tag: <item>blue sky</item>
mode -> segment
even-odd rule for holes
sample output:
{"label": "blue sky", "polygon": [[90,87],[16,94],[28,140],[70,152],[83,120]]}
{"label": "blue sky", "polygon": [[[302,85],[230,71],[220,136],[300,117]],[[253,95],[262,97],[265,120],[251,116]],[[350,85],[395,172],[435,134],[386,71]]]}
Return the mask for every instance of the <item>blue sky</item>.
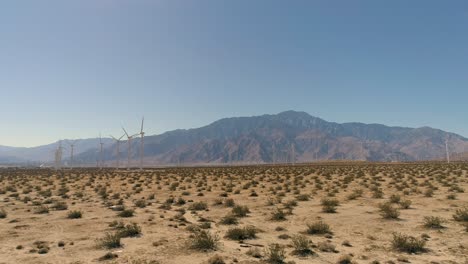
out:
{"label": "blue sky", "polygon": [[278,0],[112,0],[48,1],[22,0],[0,2],[0,145],[19,146],[35,146],[66,138],[85,138],[120,133],[121,124],[136,132],[142,114],[147,119],[147,133],[156,134],[178,128],[200,127],[223,117],[271,114],[287,110],[305,111],[330,121],[343,122],[355,121],[414,127],[431,126],[468,136],[468,1],[394,0],[390,1]]}

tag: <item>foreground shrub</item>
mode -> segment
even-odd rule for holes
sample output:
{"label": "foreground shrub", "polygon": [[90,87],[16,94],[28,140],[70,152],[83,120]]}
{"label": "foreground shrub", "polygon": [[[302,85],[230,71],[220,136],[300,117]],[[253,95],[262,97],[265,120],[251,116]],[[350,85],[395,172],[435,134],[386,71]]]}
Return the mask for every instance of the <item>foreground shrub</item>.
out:
{"label": "foreground shrub", "polygon": [[466,222],[468,222],[468,207],[466,207],[462,209],[457,209],[454,214],[453,217],[455,221]]}
{"label": "foreground shrub", "polygon": [[0,219],[6,218],[7,216],[7,212],[3,209],[1,209],[0,212]]}
{"label": "foreground shrub", "polygon": [[286,254],[284,249],[281,245],[277,244],[270,244],[266,250],[265,251],[265,259],[267,263],[274,264],[280,264],[284,263],[285,257],[286,259],[285,254]]}
{"label": "foreground shrub", "polygon": [[258,229],[252,226],[246,226],[248,227],[238,228],[232,228],[228,230],[225,237],[232,240],[238,240],[255,239],[258,232]]}
{"label": "foreground shrub", "polygon": [[132,217],[134,216],[134,210],[132,209],[125,209],[117,214],[119,215],[117,216],[125,218]]}
{"label": "foreground shrub", "polygon": [[120,238],[121,240],[121,236],[116,233],[117,234],[107,233],[106,232],[105,236],[97,241],[98,243],[98,247],[100,247],[108,249],[118,248],[122,246],[121,243]]}
{"label": "foreground shrub", "polygon": [[424,225],[426,228],[439,229],[443,228],[442,223],[446,222],[440,217],[431,216],[427,216],[425,217],[424,218]]}
{"label": "foreground shrub", "polygon": [[77,219],[82,217],[82,212],[77,210],[75,210],[68,212],[67,217],[67,218],[72,219]]}
{"label": "foreground shrub", "polygon": [[131,237],[135,237],[140,235],[141,233],[141,228],[138,224],[134,223],[130,224],[128,224],[126,225],[117,232],[117,236],[118,235],[122,238]]}
{"label": "foreground shrub", "polygon": [[274,212],[272,213],[271,220],[276,221],[284,221],[286,220],[286,216],[285,212],[281,209],[280,208],[276,208]]}
{"label": "foreground shrub", "polygon": [[307,234],[313,234],[311,235],[320,234],[330,234],[332,233],[329,225],[325,223],[322,221],[318,221],[316,222],[307,224]]}
{"label": "foreground shrub", "polygon": [[220,220],[220,224],[227,225],[236,225],[238,224],[238,220],[236,216],[230,214],[225,216]]}
{"label": "foreground shrub", "polygon": [[250,214],[250,211],[248,207],[246,206],[237,205],[233,207],[232,212],[233,215],[239,217],[246,217],[249,212]]}
{"label": "foreground shrub", "polygon": [[194,203],[190,205],[188,209],[192,211],[202,211],[207,209],[208,207],[207,203],[205,202],[194,202]]}
{"label": "foreground shrub", "polygon": [[322,210],[322,212],[327,213],[336,213],[336,208],[339,204],[339,201],[335,199],[325,198],[321,200]]}
{"label": "foreground shrub", "polygon": [[381,216],[385,219],[398,219],[398,218],[400,214],[398,210],[391,205],[391,203],[384,203],[379,205],[380,213]]}
{"label": "foreground shrub", "polygon": [[401,252],[412,253],[424,252],[425,250],[424,246],[425,246],[426,241],[422,238],[420,239],[410,236],[402,234],[396,233],[393,234],[392,247],[396,250],[397,250]]}
{"label": "foreground shrub", "polygon": [[292,253],[295,255],[304,256],[308,255],[313,254],[312,250],[311,249],[311,241],[306,237],[302,235],[292,236],[292,244],[294,249]]}
{"label": "foreground shrub", "polygon": [[218,247],[219,242],[219,238],[217,235],[213,235],[208,232],[209,231],[203,230],[199,230],[201,231],[194,232],[192,236],[189,241],[189,247],[192,249],[204,251],[212,250],[216,250]]}

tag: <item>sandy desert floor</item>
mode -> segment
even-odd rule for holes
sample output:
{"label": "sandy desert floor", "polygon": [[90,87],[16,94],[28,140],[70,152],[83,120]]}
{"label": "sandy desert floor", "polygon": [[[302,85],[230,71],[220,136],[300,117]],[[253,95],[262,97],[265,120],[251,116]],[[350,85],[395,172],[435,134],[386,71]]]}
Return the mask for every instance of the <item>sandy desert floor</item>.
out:
{"label": "sandy desert floor", "polygon": [[56,171],[46,169],[28,170],[0,169],[0,263],[283,263],[468,263],[468,164],[447,164],[437,163],[403,164],[341,163],[303,165],[148,169],[143,171],[80,169]]}

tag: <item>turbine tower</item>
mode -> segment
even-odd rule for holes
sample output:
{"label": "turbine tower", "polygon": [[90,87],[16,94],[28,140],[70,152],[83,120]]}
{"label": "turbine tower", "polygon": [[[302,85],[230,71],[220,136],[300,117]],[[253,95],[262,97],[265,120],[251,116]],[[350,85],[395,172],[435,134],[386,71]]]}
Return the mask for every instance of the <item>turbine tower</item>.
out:
{"label": "turbine tower", "polygon": [[55,169],[57,170],[61,169],[62,154],[63,152],[62,142],[60,141],[59,140],[59,145],[55,152]]}
{"label": "turbine tower", "polygon": [[69,144],[71,153],[70,154],[70,169],[73,169],[74,155],[74,148],[76,141],[71,141],[71,144],[69,141],[68,144]]}
{"label": "turbine tower", "polygon": [[123,126],[122,128],[125,133],[125,136],[126,134],[128,141],[127,139],[128,147],[128,155],[127,170],[131,169],[130,168],[131,154],[131,140],[136,136],[140,134],[135,134],[130,136],[127,132]]}
{"label": "turbine tower", "polygon": [[144,116],[142,119],[140,135],[141,136],[140,147],[140,170],[144,169],[143,168],[144,149],[144,136],[145,134],[143,130],[144,124]]}
{"label": "turbine tower", "polygon": [[120,166],[120,146],[121,140],[125,135],[125,134],[123,135],[119,138],[118,139],[114,137],[111,134],[110,137],[113,138],[116,142],[116,168],[118,169]]}
{"label": "turbine tower", "polygon": [[104,143],[102,141],[101,133],[99,137],[100,145],[100,160],[99,164],[100,164],[99,168],[102,169],[103,165],[103,147]]}
{"label": "turbine tower", "polygon": [[447,138],[445,143],[446,149],[446,153],[447,163],[450,163],[450,158],[448,144],[448,140]]}

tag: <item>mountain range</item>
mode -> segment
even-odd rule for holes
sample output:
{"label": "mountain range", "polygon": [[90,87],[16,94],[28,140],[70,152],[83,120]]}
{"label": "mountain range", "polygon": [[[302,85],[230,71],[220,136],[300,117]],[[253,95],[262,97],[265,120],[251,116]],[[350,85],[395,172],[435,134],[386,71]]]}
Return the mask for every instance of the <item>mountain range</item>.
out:
{"label": "mountain range", "polygon": [[[446,141],[453,156],[462,156],[468,149],[468,139],[456,134],[428,127],[415,128],[399,127],[391,127],[379,124],[347,123],[340,124],[326,121],[303,112],[287,111],[274,115],[267,115],[248,117],[225,118],[199,128],[170,131],[159,135],[146,136],[144,140],[144,165],[212,164],[232,163],[236,164],[257,163],[309,162],[319,160],[407,161],[442,159],[446,154]],[[0,163],[49,162],[53,159],[53,151],[58,147],[57,143],[31,148],[0,147]],[[100,139],[83,139],[76,142],[74,162],[84,165],[96,164],[99,155],[98,148]],[[103,155],[106,166],[111,166],[116,161],[116,145],[113,140],[105,138]],[[138,165],[140,138],[131,141],[131,164]],[[121,165],[126,164],[128,153],[127,141],[122,141],[120,147]],[[64,155],[66,161],[70,155]]]}

